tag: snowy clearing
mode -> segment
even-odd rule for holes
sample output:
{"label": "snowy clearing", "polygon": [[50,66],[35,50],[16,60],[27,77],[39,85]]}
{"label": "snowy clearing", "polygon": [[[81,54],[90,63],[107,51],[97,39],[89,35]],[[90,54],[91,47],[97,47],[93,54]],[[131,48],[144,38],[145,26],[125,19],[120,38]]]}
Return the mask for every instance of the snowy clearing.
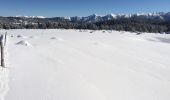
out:
{"label": "snowy clearing", "polygon": [[[94,32],[90,31],[60,30],[8,30],[8,46],[7,69],[0,69],[0,100],[11,100],[170,100],[170,35],[160,34],[146,34],[136,35],[136,33],[120,32],[115,31],[111,32],[96,31]],[[5,30],[1,31],[5,33]]]}

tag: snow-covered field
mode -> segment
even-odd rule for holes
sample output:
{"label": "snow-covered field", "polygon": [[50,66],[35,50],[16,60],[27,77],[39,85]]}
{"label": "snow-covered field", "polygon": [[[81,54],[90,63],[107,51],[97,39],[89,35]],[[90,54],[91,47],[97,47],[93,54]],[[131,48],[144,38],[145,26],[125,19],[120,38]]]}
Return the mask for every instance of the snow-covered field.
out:
{"label": "snow-covered field", "polygon": [[[0,73],[0,100],[11,100],[170,100],[170,35],[160,34],[148,34],[136,35],[135,33],[123,32],[107,32],[97,31],[92,33],[89,31],[85,31],[81,32],[73,30],[8,30],[8,44],[6,62],[7,66],[6,70],[1,68]],[[1,31],[5,33],[5,30]]]}

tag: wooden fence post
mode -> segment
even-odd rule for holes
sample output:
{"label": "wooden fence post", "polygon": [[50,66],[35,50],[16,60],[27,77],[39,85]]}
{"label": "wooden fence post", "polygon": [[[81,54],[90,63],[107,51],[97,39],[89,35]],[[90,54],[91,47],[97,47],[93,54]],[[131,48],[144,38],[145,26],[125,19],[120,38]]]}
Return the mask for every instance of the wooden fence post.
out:
{"label": "wooden fence post", "polygon": [[[0,37],[0,43],[1,55],[1,66],[4,67],[5,67],[5,64],[4,57],[5,59],[4,54],[4,45],[3,40],[4,36],[2,34]],[[5,39],[5,41],[6,41],[6,40]]]}
{"label": "wooden fence post", "polygon": [[4,46],[6,46],[7,38],[7,32],[5,32],[4,42]]}

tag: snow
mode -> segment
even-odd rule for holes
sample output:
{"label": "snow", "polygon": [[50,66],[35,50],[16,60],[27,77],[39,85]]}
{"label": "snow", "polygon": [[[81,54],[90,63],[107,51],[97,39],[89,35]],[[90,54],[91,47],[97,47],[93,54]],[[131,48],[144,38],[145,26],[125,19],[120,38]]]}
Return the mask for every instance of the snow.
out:
{"label": "snow", "polygon": [[41,16],[26,16],[18,15],[14,17],[18,17],[31,18],[39,18],[43,19],[47,17]]}
{"label": "snow", "polygon": [[[5,100],[170,100],[170,41],[170,35],[164,34],[152,34],[144,33],[140,35],[136,35],[136,33],[111,31],[103,33],[102,31],[96,31],[92,34],[88,31],[63,30],[57,29],[59,30],[8,30],[7,32],[9,37],[8,48],[8,56],[7,63],[9,63],[8,68],[10,70],[9,75],[0,71],[0,84],[9,85],[9,88],[4,89],[9,91],[7,93],[3,91],[4,86],[0,86],[0,96],[5,97]],[[15,45],[20,41],[29,42],[30,46],[19,46]],[[17,38],[17,35],[21,35],[25,37],[37,37],[35,38]],[[4,75],[8,75],[8,79],[3,79]],[[9,82],[4,82],[9,79]],[[13,37],[9,36],[13,35]]]}
{"label": "snow", "polygon": [[17,45],[30,46],[31,44],[27,41],[22,41],[24,40],[20,41],[17,43],[15,44]]}
{"label": "snow", "polygon": [[[0,100],[6,100],[4,99],[7,94],[9,90],[9,69],[7,68],[2,68],[0,65]],[[8,59],[7,55],[8,57],[7,48],[8,50],[8,45],[4,44],[5,45],[4,51],[5,50],[4,52],[6,56],[5,55],[5,59]],[[8,64],[10,63],[6,62],[5,64],[8,68]],[[7,44],[8,42],[8,38],[6,42]],[[2,42],[4,43],[4,41]]]}
{"label": "snow", "polygon": [[7,93],[9,89],[8,84],[9,79],[8,81],[9,70],[7,69],[0,68],[0,100],[4,100],[5,96]]}

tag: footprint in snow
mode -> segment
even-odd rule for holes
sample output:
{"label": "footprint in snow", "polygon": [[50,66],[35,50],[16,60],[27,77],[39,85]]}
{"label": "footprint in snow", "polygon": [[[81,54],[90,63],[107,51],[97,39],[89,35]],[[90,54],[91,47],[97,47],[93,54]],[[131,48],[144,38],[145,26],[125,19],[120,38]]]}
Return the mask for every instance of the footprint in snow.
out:
{"label": "footprint in snow", "polygon": [[33,36],[28,37],[31,38],[31,39],[36,37]]}
{"label": "footprint in snow", "polygon": [[61,42],[65,40],[62,38],[51,37],[50,39],[54,40],[61,41]]}
{"label": "footprint in snow", "polygon": [[49,39],[56,39],[56,37],[52,37]]}
{"label": "footprint in snow", "polygon": [[17,38],[28,38],[26,37],[21,35],[17,35]]}

